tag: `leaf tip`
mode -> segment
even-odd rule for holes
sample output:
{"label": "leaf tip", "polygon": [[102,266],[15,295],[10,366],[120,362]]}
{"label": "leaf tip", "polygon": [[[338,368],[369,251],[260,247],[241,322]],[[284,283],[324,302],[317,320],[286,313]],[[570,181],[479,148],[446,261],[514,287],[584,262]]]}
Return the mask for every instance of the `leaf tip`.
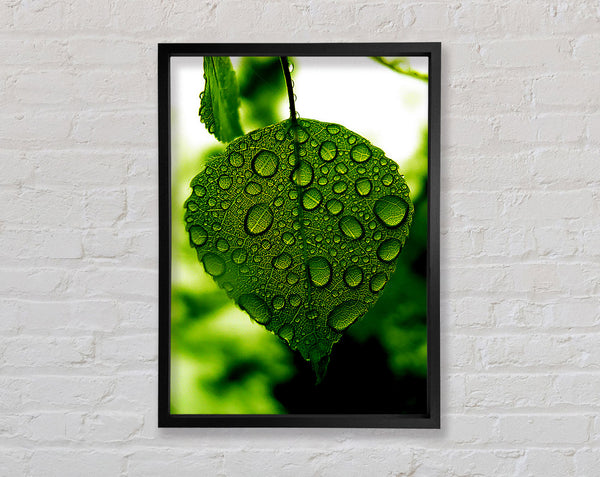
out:
{"label": "leaf tip", "polygon": [[329,354],[316,361],[311,361],[311,364],[316,376],[315,385],[319,385],[323,380],[326,374],[328,366],[330,359]]}

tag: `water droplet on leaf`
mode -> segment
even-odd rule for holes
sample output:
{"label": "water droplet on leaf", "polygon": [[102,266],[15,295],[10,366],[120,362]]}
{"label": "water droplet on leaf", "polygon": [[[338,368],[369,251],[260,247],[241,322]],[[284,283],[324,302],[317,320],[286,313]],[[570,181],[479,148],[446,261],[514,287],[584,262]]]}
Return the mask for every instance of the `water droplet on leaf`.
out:
{"label": "water droplet on leaf", "polygon": [[225,263],[223,259],[217,255],[211,252],[207,252],[202,259],[206,272],[215,277],[221,276],[224,272],[225,274],[226,267]]}
{"label": "water droplet on leaf", "polygon": [[262,186],[258,183],[254,182],[250,182],[246,185],[245,190],[245,192],[250,195],[254,196],[260,194],[262,191]]}
{"label": "water droplet on leaf", "polygon": [[272,152],[267,150],[263,150],[254,156],[252,163],[252,167],[255,173],[260,176],[266,178],[274,176],[277,170],[279,161],[278,157]]}
{"label": "water droplet on leaf", "polygon": [[374,275],[373,276],[370,281],[370,287],[371,291],[375,293],[378,292],[383,289],[385,285],[387,282],[387,277],[385,273],[378,273]]}
{"label": "water droplet on leaf", "polygon": [[189,230],[190,238],[193,244],[197,246],[201,246],[205,244],[207,240],[208,236],[207,231],[202,227],[198,225],[192,226]]}
{"label": "water droplet on leaf", "polygon": [[293,170],[292,177],[292,181],[297,185],[303,187],[310,185],[313,179],[313,170],[311,166],[308,162],[304,161],[300,161],[299,165]]}
{"label": "water droplet on leaf", "polygon": [[267,305],[262,298],[254,294],[244,294],[239,297],[238,302],[241,309],[246,311],[252,319],[261,324],[265,324],[269,322],[271,318],[271,315]]}
{"label": "water droplet on leaf", "polygon": [[230,164],[235,167],[240,167],[243,165],[244,161],[243,157],[240,153],[236,152],[232,152],[229,156],[228,159]]}
{"label": "water droplet on leaf", "polygon": [[327,259],[323,257],[317,256],[309,259],[307,265],[310,279],[313,284],[318,287],[322,287],[327,286],[331,278],[332,270],[330,263]]}
{"label": "water droplet on leaf", "polygon": [[392,228],[397,227],[403,221],[408,209],[408,204],[402,199],[393,195],[388,195],[377,200],[374,207],[374,211],[376,215],[382,222],[385,226]]}
{"label": "water droplet on leaf", "polygon": [[227,240],[223,238],[219,238],[216,243],[216,246],[219,251],[223,253],[227,252],[229,249],[229,244]]}
{"label": "water droplet on leaf", "polygon": [[264,233],[269,230],[273,222],[273,215],[268,205],[261,203],[252,206],[247,212],[245,220],[245,226],[246,232],[252,235],[258,235]]}
{"label": "water droplet on leaf", "polygon": [[277,295],[273,298],[272,303],[272,305],[275,310],[279,310],[283,308],[285,305],[285,298],[279,295]]}
{"label": "water droplet on leaf", "polygon": [[322,195],[320,191],[315,188],[311,188],[304,193],[302,197],[302,204],[305,210],[313,210],[321,204],[322,200]]}
{"label": "water droplet on leaf", "polygon": [[363,302],[356,300],[349,300],[344,302],[343,302],[334,308],[330,313],[327,319],[327,324],[336,331],[343,331],[360,317],[366,313],[367,307]]}
{"label": "water droplet on leaf", "polygon": [[397,257],[401,250],[401,244],[399,240],[394,238],[390,238],[381,243],[381,244],[377,250],[377,254],[380,260],[387,262],[391,262]]}
{"label": "water droplet on leaf", "polygon": [[246,251],[242,248],[237,248],[239,249],[235,249],[232,253],[232,259],[234,263],[238,264],[242,264],[246,261],[247,257],[247,255]]}
{"label": "water droplet on leaf", "polygon": [[283,242],[287,245],[292,245],[295,243],[295,239],[293,235],[289,232],[284,232],[282,236],[282,238]]}
{"label": "water droplet on leaf", "polygon": [[344,280],[347,285],[352,288],[358,287],[362,283],[363,279],[363,272],[361,268],[353,265],[347,268],[344,273]]}
{"label": "water droplet on leaf", "polygon": [[232,180],[230,176],[226,175],[221,175],[218,180],[218,184],[220,188],[225,190],[230,188],[232,184]]}
{"label": "water droplet on leaf", "polygon": [[340,194],[346,191],[347,189],[347,184],[343,181],[337,181],[333,186],[333,191],[338,194]]}
{"label": "water droplet on leaf", "polygon": [[327,162],[334,160],[337,155],[337,147],[334,142],[330,141],[324,141],[321,145],[319,150],[319,154],[322,159]]}
{"label": "water droplet on leaf", "polygon": [[364,235],[364,230],[362,224],[355,218],[351,216],[345,216],[340,219],[339,223],[339,227],[342,232],[348,237],[355,240],[360,238]]}
{"label": "water droplet on leaf", "polygon": [[285,252],[284,252],[273,259],[272,264],[276,269],[283,270],[289,268],[293,261],[292,257],[289,253]]}
{"label": "water droplet on leaf", "polygon": [[332,215],[336,215],[340,214],[343,210],[343,206],[342,202],[336,199],[330,199],[326,204],[327,209]]}
{"label": "water droplet on leaf", "polygon": [[351,157],[355,162],[362,163],[366,161],[371,157],[372,153],[370,149],[363,143],[361,143],[356,145],[351,149],[350,153]]}
{"label": "water droplet on leaf", "polygon": [[361,196],[366,196],[370,194],[372,186],[371,181],[367,178],[361,178],[356,181],[355,185],[357,193]]}

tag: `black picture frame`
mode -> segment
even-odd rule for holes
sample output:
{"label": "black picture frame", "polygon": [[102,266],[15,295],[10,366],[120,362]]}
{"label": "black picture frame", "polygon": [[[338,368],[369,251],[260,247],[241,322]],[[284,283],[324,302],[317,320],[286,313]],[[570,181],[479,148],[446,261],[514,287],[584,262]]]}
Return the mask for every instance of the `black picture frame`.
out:
{"label": "black picture frame", "polygon": [[[441,43],[436,42],[420,43],[321,43],[299,44],[236,44],[158,43],[158,127],[159,149],[159,339],[158,362],[158,427],[266,427],[331,428],[440,428],[440,248],[440,135]],[[338,414],[238,415],[186,415],[170,413],[170,379],[171,247],[171,197],[170,156],[171,152],[170,125],[170,58],[179,56],[424,56],[429,58],[428,119],[428,232],[427,257],[427,414]]]}

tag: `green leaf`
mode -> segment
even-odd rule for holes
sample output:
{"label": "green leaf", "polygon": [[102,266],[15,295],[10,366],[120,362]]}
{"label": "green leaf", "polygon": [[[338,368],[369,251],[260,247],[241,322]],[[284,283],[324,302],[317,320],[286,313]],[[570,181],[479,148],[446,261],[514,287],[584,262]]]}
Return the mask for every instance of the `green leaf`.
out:
{"label": "green leaf", "polygon": [[395,268],[395,262],[407,238],[414,210],[408,188],[395,163],[364,138],[340,125],[302,119],[297,123],[288,120],[252,132],[230,143],[223,154],[215,158],[191,183],[193,191],[186,203],[185,221],[190,241],[206,271],[251,318],[276,334],[311,363],[319,381],[324,377],[332,348],[347,328],[361,318],[376,301]]}
{"label": "green leaf", "polygon": [[222,142],[228,142],[243,134],[239,119],[239,90],[235,74],[229,57],[204,57],[204,69],[205,89],[200,95],[201,102],[199,112],[201,122],[205,124],[207,130]]}

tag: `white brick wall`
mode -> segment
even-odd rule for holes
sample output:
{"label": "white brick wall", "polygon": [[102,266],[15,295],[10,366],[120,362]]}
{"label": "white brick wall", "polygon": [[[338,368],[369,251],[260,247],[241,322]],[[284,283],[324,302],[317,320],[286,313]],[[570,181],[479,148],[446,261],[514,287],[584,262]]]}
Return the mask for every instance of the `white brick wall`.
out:
{"label": "white brick wall", "polygon": [[[0,355],[0,476],[110,476],[115,475],[322,476],[353,475],[472,476],[479,475],[590,476],[600,475],[600,101],[600,8],[596,0],[562,1],[533,0],[416,2],[354,0],[294,1],[215,0],[167,2],[158,0],[7,0],[0,5]],[[157,179],[156,42],[421,41],[443,41],[442,118],[442,430],[254,429],[158,429],[156,416],[157,276]]]}

